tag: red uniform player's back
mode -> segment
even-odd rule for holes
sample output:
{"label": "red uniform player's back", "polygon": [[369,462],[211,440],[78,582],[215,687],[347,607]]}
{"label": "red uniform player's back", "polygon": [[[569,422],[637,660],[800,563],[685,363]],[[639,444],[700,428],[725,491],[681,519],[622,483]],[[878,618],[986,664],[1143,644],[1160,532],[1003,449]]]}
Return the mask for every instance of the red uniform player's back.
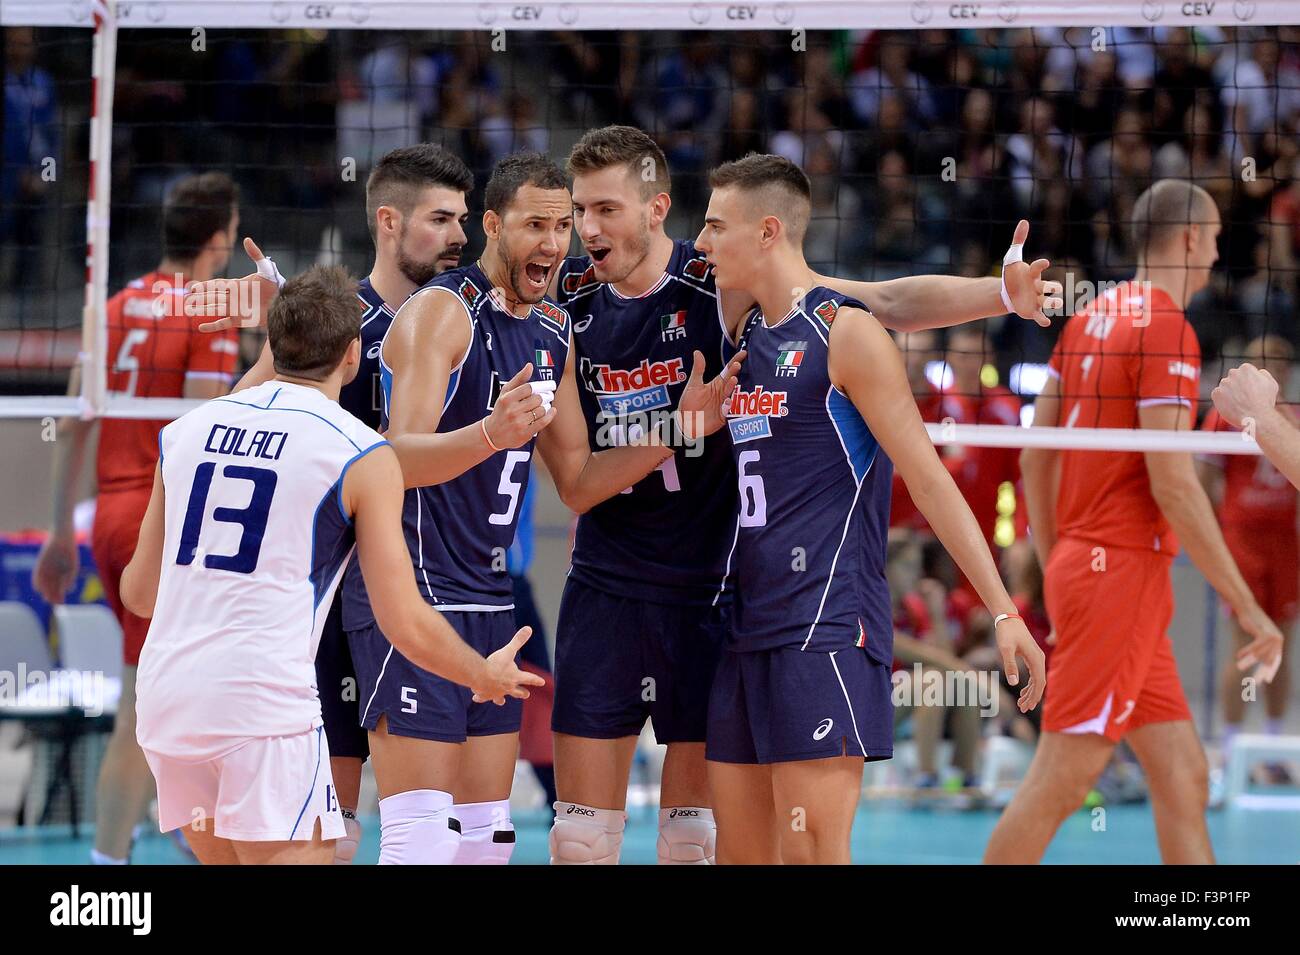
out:
{"label": "red uniform player's back", "polygon": [[[1127,282],[1101,296],[1067,323],[1049,365],[1049,373],[1059,379],[1060,425],[1070,427],[1137,429],[1141,406],[1181,403],[1195,413],[1201,364],[1198,339],[1182,311],[1164,290]],[[1062,453],[1061,483],[1057,505],[1058,535],[1075,537],[1107,545],[1176,553],[1177,544],[1152,495],[1144,457],[1140,452],[1066,451]]]}
{"label": "red uniform player's back", "polygon": [[[130,283],[108,301],[107,386],[111,394],[152,398],[183,398],[186,379],[217,379],[230,385],[238,356],[237,331],[206,335],[197,330],[198,319],[183,314],[184,278],[154,271]],[[123,627],[125,662],[136,665],[149,622],[132,614],[121,603],[118,591],[121,574],[134,553],[141,521],[147,508],[159,455],[159,431],[168,421],[106,418],[101,423],[97,454],[98,495],[92,540],[94,559],[109,602]]]}
{"label": "red uniform player's back", "polygon": [[[231,383],[238,355],[237,333],[199,334],[196,321],[183,315],[184,282],[180,276],[152,272],[131,282],[108,301],[107,387],[110,394],[155,398],[183,398],[186,379],[215,379]],[[98,485],[100,493],[140,489],[148,496],[158,455],[158,432],[167,420],[107,419],[102,421],[97,460]]]}

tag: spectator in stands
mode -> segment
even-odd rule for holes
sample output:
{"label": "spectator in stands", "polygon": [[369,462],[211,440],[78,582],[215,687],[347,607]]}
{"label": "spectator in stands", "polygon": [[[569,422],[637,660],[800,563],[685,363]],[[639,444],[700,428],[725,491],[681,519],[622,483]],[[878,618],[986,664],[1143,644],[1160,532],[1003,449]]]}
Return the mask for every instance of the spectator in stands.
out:
{"label": "spectator in stands", "polygon": [[11,288],[49,288],[51,283],[43,247],[51,231],[46,208],[52,174],[57,173],[59,150],[57,91],[52,76],[37,64],[38,48],[33,27],[13,27],[5,29],[3,148],[0,176],[0,247],[8,247],[8,256],[0,256],[0,286]]}

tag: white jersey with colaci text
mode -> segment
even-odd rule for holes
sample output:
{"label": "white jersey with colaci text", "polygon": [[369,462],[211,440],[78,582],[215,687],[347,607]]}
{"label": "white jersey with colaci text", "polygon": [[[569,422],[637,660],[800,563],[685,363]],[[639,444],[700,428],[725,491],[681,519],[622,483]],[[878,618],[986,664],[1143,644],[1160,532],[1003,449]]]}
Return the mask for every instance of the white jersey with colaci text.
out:
{"label": "white jersey with colaci text", "polygon": [[344,511],[341,488],[349,465],[386,441],[316,389],[274,380],[232,396],[212,400],[163,428],[159,438],[165,501],[165,539],[157,602],[137,675],[137,737],[145,749],[177,759],[201,761],[219,758],[250,739],[295,736],[322,724],[313,660],[334,592],[355,545],[352,520]]}

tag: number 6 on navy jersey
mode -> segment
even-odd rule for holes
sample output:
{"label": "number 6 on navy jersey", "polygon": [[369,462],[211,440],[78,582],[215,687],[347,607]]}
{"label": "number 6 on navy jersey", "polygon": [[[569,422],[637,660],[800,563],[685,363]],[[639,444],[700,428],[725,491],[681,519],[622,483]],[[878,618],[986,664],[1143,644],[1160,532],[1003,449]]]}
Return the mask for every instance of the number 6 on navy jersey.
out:
{"label": "number 6 on navy jersey", "polygon": [[[203,567],[246,574],[255,571],[277,481],[277,473],[269,469],[226,464],[221,472],[224,478],[248,481],[254,485],[249,505],[243,508],[218,507],[213,512],[213,519],[220,522],[239,524],[244,529],[235,555],[205,555]],[[205,462],[197,468],[188,503],[176,563],[183,566],[191,565],[196,555],[208,496],[216,466],[215,462]]]}

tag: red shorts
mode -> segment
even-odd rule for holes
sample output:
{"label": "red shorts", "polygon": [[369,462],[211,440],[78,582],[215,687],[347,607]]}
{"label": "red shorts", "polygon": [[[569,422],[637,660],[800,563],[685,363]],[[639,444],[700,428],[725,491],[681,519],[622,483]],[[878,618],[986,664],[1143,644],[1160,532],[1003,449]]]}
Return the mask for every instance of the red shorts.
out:
{"label": "red shorts", "polygon": [[1125,733],[1150,723],[1192,720],[1167,632],[1174,610],[1169,556],[1153,552],[1099,545],[1091,542],[1062,537],[1053,550],[1045,574],[1045,606],[1057,632],[1057,642],[1050,659],[1042,725],[1045,731],[1068,733],[1097,733],[1117,742]]}
{"label": "red shorts", "polygon": [[1296,618],[1300,603],[1300,536],[1290,527],[1283,534],[1272,528],[1259,532],[1243,527],[1224,527],[1225,540],[1232,555],[1257,602],[1270,618],[1280,624]]}
{"label": "red shorts", "polygon": [[122,574],[134,553],[140,529],[151,493],[149,489],[102,493],[97,497],[95,519],[92,534],[92,551],[98,573],[104,587],[107,600],[123,630],[124,662],[130,666],[137,666],[150,621],[129,612],[120,601],[120,583]]}

